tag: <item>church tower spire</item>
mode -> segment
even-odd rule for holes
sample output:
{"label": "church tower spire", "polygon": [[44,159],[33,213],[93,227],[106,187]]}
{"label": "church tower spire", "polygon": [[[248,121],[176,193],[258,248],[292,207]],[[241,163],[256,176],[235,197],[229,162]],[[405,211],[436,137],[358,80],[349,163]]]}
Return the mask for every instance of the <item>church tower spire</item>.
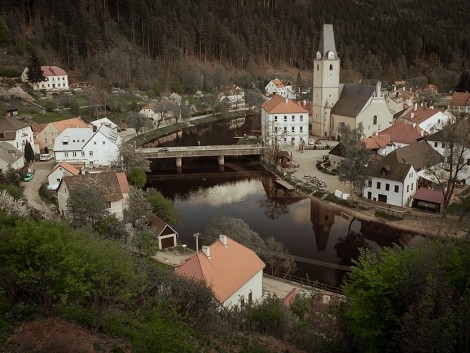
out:
{"label": "church tower spire", "polygon": [[332,124],[330,118],[331,109],[339,99],[340,87],[339,79],[340,75],[340,60],[337,54],[334,37],[333,24],[324,24],[317,52],[314,59],[313,76],[313,95],[312,100],[313,104],[312,119],[312,127],[311,134],[324,137],[331,135],[331,128]]}

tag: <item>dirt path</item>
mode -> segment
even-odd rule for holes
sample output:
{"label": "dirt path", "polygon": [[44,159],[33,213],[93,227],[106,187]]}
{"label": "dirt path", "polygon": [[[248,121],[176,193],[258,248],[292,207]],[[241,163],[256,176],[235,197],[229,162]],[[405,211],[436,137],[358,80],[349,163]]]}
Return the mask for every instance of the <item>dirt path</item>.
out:
{"label": "dirt path", "polygon": [[41,184],[47,182],[47,177],[51,170],[54,162],[52,160],[47,162],[34,162],[31,168],[34,174],[33,179],[28,182],[21,182],[21,186],[25,189],[23,191],[26,198],[29,206],[47,214],[52,214],[52,212],[48,206],[42,201],[39,195],[39,191]]}

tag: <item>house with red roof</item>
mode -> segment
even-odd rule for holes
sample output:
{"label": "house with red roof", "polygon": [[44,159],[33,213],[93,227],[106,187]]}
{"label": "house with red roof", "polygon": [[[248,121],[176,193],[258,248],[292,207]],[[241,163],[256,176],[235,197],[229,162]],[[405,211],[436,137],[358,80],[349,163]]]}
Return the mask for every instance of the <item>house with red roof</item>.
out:
{"label": "house with red roof", "polygon": [[33,124],[33,128],[35,140],[35,144],[37,147],[38,152],[43,151],[46,147],[49,151],[53,150],[55,141],[58,137],[65,129],[70,128],[86,128],[89,126],[79,117],[75,117],[77,118],[72,118],[48,123],[46,124]]}
{"label": "house with red roof", "polygon": [[[398,122],[385,129],[381,131],[377,134],[378,138],[383,137],[387,144],[377,149],[377,153],[383,156],[387,155],[393,151],[400,148],[413,144],[423,137],[424,131],[420,129],[418,125],[414,124],[410,124],[402,122]],[[375,135],[373,138],[378,139]]]}
{"label": "house with red roof", "polygon": [[177,246],[177,237],[178,235],[176,231],[159,217],[152,213],[147,216],[147,220],[149,228],[154,232],[156,240],[158,244],[158,248],[161,250]]}
{"label": "house with red roof", "polygon": [[309,112],[299,104],[289,99],[276,94],[268,101],[262,105],[261,114],[261,125],[263,142],[268,145],[288,145],[286,144],[298,145],[304,143],[306,144],[308,140]]}
{"label": "house with red roof", "polygon": [[276,78],[276,79],[271,80],[265,87],[265,91],[268,96],[275,95],[279,95],[285,98],[294,99],[296,98],[296,95],[290,81],[283,81]]}
{"label": "house with red roof", "polygon": [[60,162],[52,169],[48,176],[48,190],[56,190],[62,180],[64,176],[72,176],[80,174],[80,170],[74,166],[66,162]]}
{"label": "house with red roof", "polygon": [[[69,90],[68,74],[62,69],[56,66],[41,66],[41,69],[46,80],[41,82],[35,83],[30,83],[31,87],[35,90],[58,91]],[[28,68],[25,68],[21,76],[22,82],[28,82]]]}
{"label": "house with red roof", "polygon": [[454,92],[452,96],[450,104],[449,104],[448,108],[451,112],[455,114],[464,113],[470,113],[470,93],[468,92]]}
{"label": "house with red roof", "polygon": [[123,219],[123,212],[127,205],[127,201],[130,189],[126,176],[124,172],[117,173],[116,171],[103,171],[105,172],[83,174],[68,176],[64,176],[57,189],[58,205],[59,212],[62,216],[67,215],[67,200],[75,191],[81,187],[92,187],[102,198],[108,206],[107,211],[112,215],[121,220]]}
{"label": "house with red roof", "polygon": [[198,251],[181,265],[176,269],[176,273],[181,276],[198,281],[204,281],[211,289],[217,301],[223,306],[228,307],[243,305],[247,303],[254,303],[260,300],[263,294],[263,270],[265,266],[264,262],[257,256],[255,252],[230,238],[225,235],[220,235],[218,239],[210,245],[202,247],[202,251]]}
{"label": "house with red roof", "polygon": [[427,134],[431,133],[436,130],[438,130],[444,126],[452,117],[452,113],[448,111],[444,112],[439,109],[435,109],[434,107],[426,107],[420,106],[416,103],[407,109],[401,114],[394,118],[395,122],[401,122],[409,124],[416,125]]}

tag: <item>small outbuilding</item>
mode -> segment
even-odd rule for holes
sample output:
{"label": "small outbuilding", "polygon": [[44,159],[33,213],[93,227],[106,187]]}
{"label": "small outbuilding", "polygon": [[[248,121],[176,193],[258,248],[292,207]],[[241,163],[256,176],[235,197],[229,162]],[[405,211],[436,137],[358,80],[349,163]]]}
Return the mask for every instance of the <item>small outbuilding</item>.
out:
{"label": "small outbuilding", "polygon": [[419,188],[413,197],[412,207],[427,210],[433,211],[439,213],[444,202],[444,196],[442,192],[436,190],[425,188]]}
{"label": "small outbuilding", "polygon": [[176,231],[159,217],[152,213],[148,216],[147,221],[148,219],[149,226],[156,235],[156,239],[158,243],[158,248],[161,250],[177,246],[177,237],[178,235]]}

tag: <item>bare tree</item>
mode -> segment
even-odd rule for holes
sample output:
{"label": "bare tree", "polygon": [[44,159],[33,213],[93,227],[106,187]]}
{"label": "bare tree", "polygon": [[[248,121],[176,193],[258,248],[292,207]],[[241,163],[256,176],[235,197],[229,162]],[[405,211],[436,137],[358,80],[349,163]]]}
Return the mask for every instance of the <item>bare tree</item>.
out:
{"label": "bare tree", "polygon": [[135,148],[131,144],[124,143],[123,142],[119,148],[119,152],[117,160],[114,163],[117,169],[125,171],[127,175],[132,168],[139,168],[146,172],[150,172],[150,161],[141,154],[137,153]]}
{"label": "bare tree", "polygon": [[442,210],[444,218],[447,213],[447,209],[452,199],[456,184],[465,172],[467,176],[470,172],[470,117],[466,116],[461,118],[456,118],[452,116],[444,126],[437,132],[430,136],[426,137],[429,142],[439,144],[445,147],[439,152],[444,156],[443,161],[427,169],[427,174],[434,180],[436,185],[442,193],[444,197],[443,209]]}
{"label": "bare tree", "polygon": [[130,127],[134,128],[136,130],[136,134],[139,135],[139,133],[142,129],[151,127],[151,123],[149,119],[141,114],[134,112],[130,112],[127,117],[127,123],[128,123]]}

